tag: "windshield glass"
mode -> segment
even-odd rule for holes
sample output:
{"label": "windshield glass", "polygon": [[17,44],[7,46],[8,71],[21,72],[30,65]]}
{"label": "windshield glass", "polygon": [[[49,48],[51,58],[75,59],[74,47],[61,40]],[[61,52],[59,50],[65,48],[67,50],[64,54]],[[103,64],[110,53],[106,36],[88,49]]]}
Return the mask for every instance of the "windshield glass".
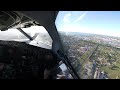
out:
{"label": "windshield glass", "polygon": [[14,41],[25,42],[31,45],[32,45],[48,49],[51,49],[52,47],[52,40],[47,31],[43,26],[32,26],[27,28],[23,28],[21,29],[31,37],[33,38],[33,40],[29,40],[29,38],[28,38],[22,33],[18,30],[16,29],[9,29],[5,31],[0,31],[0,40],[10,41]]}
{"label": "windshield glass", "polygon": [[55,23],[61,39],[63,46],[68,57],[68,58],[78,74],[82,79],[120,79],[120,12],[118,11],[60,11],[57,16],[56,21]]}

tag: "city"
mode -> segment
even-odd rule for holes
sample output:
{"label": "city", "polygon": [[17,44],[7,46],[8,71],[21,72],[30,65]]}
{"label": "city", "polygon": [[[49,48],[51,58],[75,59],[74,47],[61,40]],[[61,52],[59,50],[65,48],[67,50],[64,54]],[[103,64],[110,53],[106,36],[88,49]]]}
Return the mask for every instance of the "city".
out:
{"label": "city", "polygon": [[61,32],[60,35],[61,36],[63,45],[65,48],[66,53],[69,59],[73,66],[79,74],[80,78],[87,79],[119,79],[120,77],[120,42],[120,38],[118,37],[114,37],[102,35],[79,33],[75,33],[71,32],[67,33]]}

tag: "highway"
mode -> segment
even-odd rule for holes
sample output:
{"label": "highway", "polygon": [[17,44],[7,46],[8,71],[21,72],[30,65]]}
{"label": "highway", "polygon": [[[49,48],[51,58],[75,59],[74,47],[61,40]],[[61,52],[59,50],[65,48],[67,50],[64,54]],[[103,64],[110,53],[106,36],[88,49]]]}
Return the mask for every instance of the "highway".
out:
{"label": "highway", "polygon": [[96,51],[99,45],[98,43],[93,50],[91,52],[87,58],[89,59],[93,54],[95,51],[95,49]]}
{"label": "highway", "polygon": [[[97,49],[99,45],[98,43],[94,48],[94,49],[91,50],[91,52],[85,60],[90,60],[90,58],[94,53]],[[93,80],[94,76],[96,69],[96,64],[97,63],[93,62],[93,69],[92,67],[93,70],[91,79],[92,78]]]}

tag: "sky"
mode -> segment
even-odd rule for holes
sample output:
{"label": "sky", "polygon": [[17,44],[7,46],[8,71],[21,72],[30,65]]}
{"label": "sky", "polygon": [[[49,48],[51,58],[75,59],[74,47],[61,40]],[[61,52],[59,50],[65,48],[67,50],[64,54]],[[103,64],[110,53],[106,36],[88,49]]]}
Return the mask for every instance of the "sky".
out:
{"label": "sky", "polygon": [[56,24],[58,31],[71,32],[81,32],[86,33],[99,34],[104,35],[115,36],[120,37],[120,11],[60,11],[58,14],[55,24]]}

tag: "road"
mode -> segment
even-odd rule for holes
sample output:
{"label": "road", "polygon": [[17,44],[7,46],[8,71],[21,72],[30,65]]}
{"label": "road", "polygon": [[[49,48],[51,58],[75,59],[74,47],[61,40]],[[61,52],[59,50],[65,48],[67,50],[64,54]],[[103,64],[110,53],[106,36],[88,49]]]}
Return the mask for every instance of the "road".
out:
{"label": "road", "polygon": [[[90,60],[90,58],[97,49],[99,45],[98,43],[88,56],[86,60]],[[96,69],[96,63],[97,62],[93,61],[92,73],[92,77],[91,77],[93,80],[94,76]]]}
{"label": "road", "polygon": [[93,50],[91,52],[87,58],[89,59],[93,54],[98,47],[99,45],[98,43]]}

